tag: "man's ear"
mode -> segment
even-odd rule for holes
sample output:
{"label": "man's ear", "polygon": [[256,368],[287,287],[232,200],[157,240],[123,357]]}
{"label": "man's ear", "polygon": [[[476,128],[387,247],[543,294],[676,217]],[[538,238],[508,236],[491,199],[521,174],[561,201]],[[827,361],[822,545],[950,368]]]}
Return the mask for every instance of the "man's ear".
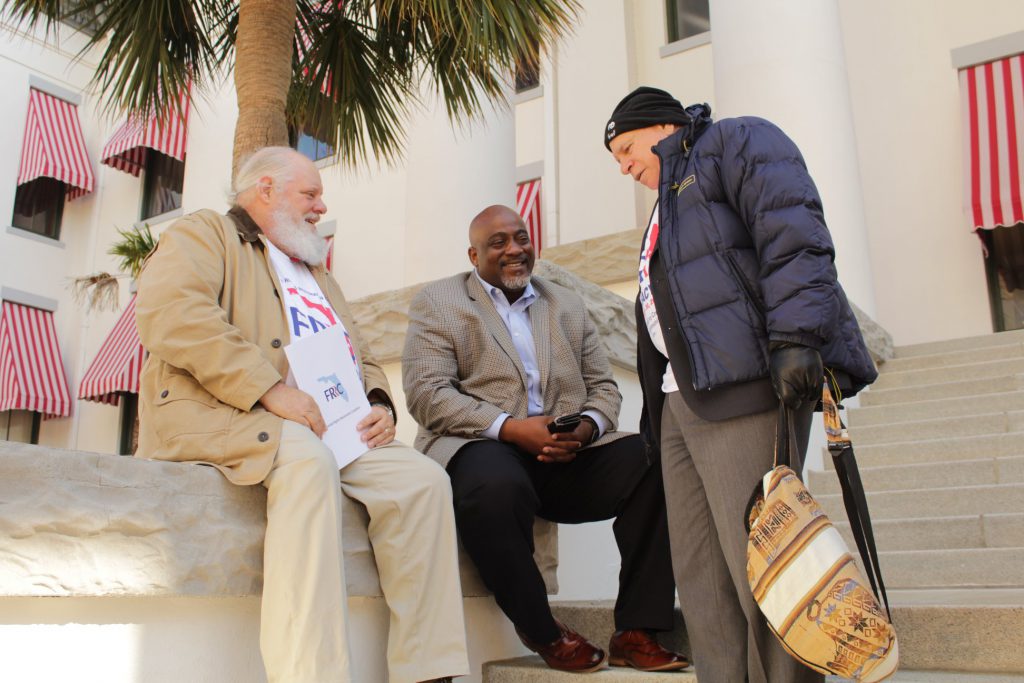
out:
{"label": "man's ear", "polygon": [[260,178],[257,184],[257,196],[264,201],[269,201],[271,192],[274,184],[272,178],[268,176],[265,176]]}
{"label": "man's ear", "polygon": [[476,247],[470,246],[467,253],[468,253],[469,259],[474,267],[477,267],[478,263],[478,257]]}

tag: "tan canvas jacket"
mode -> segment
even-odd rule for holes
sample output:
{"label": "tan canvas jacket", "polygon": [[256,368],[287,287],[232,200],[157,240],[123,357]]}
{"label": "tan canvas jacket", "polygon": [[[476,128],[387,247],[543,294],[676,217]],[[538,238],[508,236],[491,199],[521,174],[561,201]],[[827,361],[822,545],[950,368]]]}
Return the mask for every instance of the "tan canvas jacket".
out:
{"label": "tan canvas jacket", "polygon": [[[264,245],[266,239],[246,213],[234,211],[227,216],[205,209],[179,219],[162,234],[157,248],[140,274],[135,314],[141,341],[150,354],[141,375],[139,457],[171,461],[208,463],[218,468],[235,484],[257,484],[267,476],[278,448],[283,420],[260,407],[257,400],[288,373],[284,347],[290,340],[276,276]],[[390,390],[384,373],[366,352],[339,286],[323,267],[314,267],[311,272],[351,336],[367,394],[376,388],[390,397]]]}

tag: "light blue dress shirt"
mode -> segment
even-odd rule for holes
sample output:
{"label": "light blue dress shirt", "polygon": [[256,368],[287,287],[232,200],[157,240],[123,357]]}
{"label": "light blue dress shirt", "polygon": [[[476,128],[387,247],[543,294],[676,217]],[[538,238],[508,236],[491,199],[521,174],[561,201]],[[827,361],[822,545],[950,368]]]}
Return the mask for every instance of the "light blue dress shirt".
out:
{"label": "light blue dress shirt", "polygon": [[[481,279],[478,273],[475,269],[474,274],[489,296],[511,337],[527,376],[528,406],[528,416],[544,415],[543,399],[540,388],[540,375],[528,309],[537,299],[537,295],[531,283],[527,283],[523,293],[516,301],[510,304],[501,290]],[[504,412],[480,435],[497,441],[503,422],[511,416]],[[591,417],[598,426],[598,438],[608,429],[604,417],[595,411],[584,411],[583,414]]]}

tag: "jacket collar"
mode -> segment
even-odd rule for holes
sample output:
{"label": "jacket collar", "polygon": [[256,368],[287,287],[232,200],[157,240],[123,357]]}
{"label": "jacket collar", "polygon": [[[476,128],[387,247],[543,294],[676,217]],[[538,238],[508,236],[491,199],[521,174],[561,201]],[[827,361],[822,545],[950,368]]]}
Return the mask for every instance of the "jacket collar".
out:
{"label": "jacket collar", "polygon": [[687,156],[699,138],[712,123],[710,106],[705,104],[687,106],[686,111],[690,116],[690,122],[665,138],[655,146],[656,153],[661,157],[663,163],[669,159],[679,154]]}
{"label": "jacket collar", "polygon": [[252,243],[259,241],[259,235],[263,232],[259,226],[243,208],[236,206],[228,210],[228,215],[234,220],[238,234],[242,240]]}

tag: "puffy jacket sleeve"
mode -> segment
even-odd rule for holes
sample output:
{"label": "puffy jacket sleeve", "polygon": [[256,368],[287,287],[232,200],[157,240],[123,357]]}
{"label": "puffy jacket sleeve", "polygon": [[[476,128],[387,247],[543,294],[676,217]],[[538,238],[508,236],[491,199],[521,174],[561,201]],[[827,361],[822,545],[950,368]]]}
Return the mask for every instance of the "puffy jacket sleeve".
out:
{"label": "puffy jacket sleeve", "polygon": [[794,142],[775,125],[761,118],[724,119],[706,132],[718,138],[712,141],[721,151],[719,171],[725,196],[749,230],[759,261],[760,284],[764,300],[767,331],[771,342],[792,342],[820,349],[838,324],[841,305],[837,291],[833,244],[824,220],[822,204],[816,187]]}
{"label": "puffy jacket sleeve", "polygon": [[282,378],[258,347],[247,339],[238,328],[231,324],[218,299],[225,277],[225,250],[224,233],[215,221],[205,220],[201,212],[179,220],[161,235],[158,247],[148,260],[140,276],[136,306],[136,321],[143,346],[154,356],[194,377],[205,390],[222,402],[247,412],[267,390]]}

